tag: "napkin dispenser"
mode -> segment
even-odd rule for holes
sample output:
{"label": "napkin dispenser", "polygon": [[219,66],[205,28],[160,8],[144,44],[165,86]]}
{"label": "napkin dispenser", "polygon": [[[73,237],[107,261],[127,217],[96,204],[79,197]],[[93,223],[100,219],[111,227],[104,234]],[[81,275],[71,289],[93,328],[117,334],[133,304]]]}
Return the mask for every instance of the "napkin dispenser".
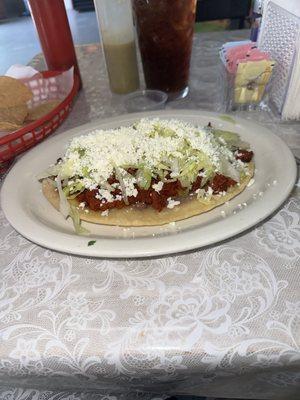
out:
{"label": "napkin dispenser", "polygon": [[273,78],[269,89],[268,98],[268,104],[282,120],[300,120],[300,2],[293,0],[286,1],[280,0],[268,0],[264,6],[263,20],[257,46],[262,50],[268,52],[275,61],[276,65]]}

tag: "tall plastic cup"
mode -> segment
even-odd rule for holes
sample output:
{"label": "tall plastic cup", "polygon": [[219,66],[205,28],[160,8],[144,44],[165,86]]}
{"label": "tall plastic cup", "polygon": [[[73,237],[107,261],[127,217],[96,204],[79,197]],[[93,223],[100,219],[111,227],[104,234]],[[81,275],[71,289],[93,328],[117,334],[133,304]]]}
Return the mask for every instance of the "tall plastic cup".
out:
{"label": "tall plastic cup", "polygon": [[170,98],[176,98],[185,97],[188,92],[188,85],[191,53],[195,19],[196,7],[196,0],[132,0],[133,7],[136,23],[146,85],[148,89],[158,89],[167,92]]}

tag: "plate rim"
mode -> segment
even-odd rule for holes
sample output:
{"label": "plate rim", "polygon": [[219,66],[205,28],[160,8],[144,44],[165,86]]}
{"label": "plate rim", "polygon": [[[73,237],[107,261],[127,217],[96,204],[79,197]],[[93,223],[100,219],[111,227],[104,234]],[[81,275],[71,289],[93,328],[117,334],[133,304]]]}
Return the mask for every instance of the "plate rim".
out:
{"label": "plate rim", "polygon": [[[80,256],[85,256],[101,258],[144,258],[181,253],[209,246],[221,242],[230,238],[234,238],[242,232],[248,230],[262,221],[274,213],[284,202],[287,199],[293,188],[297,177],[297,166],[291,151],[283,140],[268,128],[254,121],[243,118],[230,115],[235,121],[232,127],[240,125],[241,126],[249,124],[259,127],[265,134],[269,134],[285,151],[290,161],[290,179],[287,184],[285,192],[281,194],[281,199],[276,201],[271,208],[266,209],[264,204],[264,211],[260,217],[246,224],[239,221],[239,226],[224,233],[215,235],[215,239],[205,241],[203,238],[201,243],[196,244],[194,240],[188,243],[184,240],[176,246],[176,249],[166,247],[169,241],[165,238],[177,237],[180,235],[183,239],[192,229],[183,231],[174,234],[170,234],[158,238],[146,237],[124,239],[122,238],[97,238],[96,240],[104,245],[107,241],[116,243],[118,241],[124,244],[122,251],[110,248],[107,252],[104,248],[100,247],[98,242],[95,246],[87,246],[87,242],[93,239],[93,235],[85,237],[76,236],[76,239],[80,238],[85,240],[85,247],[77,247],[69,248],[63,243],[44,240],[38,235],[24,232],[14,220],[11,215],[9,200],[6,196],[6,188],[12,175],[17,168],[35,155],[43,148],[57,142],[58,138],[67,135],[80,134],[79,130],[86,131],[92,130],[98,128],[106,124],[127,122],[144,117],[177,118],[185,117],[195,118],[198,116],[202,118],[208,117],[217,118],[222,122],[222,113],[196,109],[173,109],[169,110],[153,111],[127,114],[101,119],[97,119],[82,125],[69,129],[47,139],[30,150],[21,157],[11,168],[2,185],[0,196],[1,205],[5,216],[14,229],[27,239],[43,247],[64,253]],[[148,249],[140,249],[134,253],[132,244],[146,239],[151,241],[152,244],[159,239],[162,243],[161,249],[154,246]],[[238,214],[230,216],[233,222],[238,222],[240,215]],[[249,210],[243,209],[243,215],[247,221]],[[220,221],[208,224],[207,228],[211,229],[215,223],[220,223]],[[50,229],[52,233],[56,231],[44,225],[46,231]],[[192,230],[202,229],[201,226]],[[70,236],[74,238],[75,234]]]}

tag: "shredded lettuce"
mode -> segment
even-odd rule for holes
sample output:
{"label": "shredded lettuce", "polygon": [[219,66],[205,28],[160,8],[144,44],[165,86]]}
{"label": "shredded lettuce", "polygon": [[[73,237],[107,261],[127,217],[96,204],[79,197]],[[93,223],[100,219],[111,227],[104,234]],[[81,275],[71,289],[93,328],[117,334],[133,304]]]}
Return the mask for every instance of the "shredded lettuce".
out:
{"label": "shredded lettuce", "polygon": [[101,187],[111,192],[115,190],[115,188],[106,181],[104,179],[100,184]]}
{"label": "shredded lettuce", "polygon": [[83,184],[79,181],[75,181],[73,184],[63,187],[63,191],[66,197],[69,199],[75,198],[77,195],[83,192],[85,188]]}
{"label": "shredded lettuce", "polygon": [[165,127],[158,125],[160,124],[156,124],[153,126],[153,130],[149,133],[149,137],[152,138],[156,137],[154,136],[171,137],[175,137],[176,135],[176,134],[172,129]]}
{"label": "shredded lettuce", "polygon": [[219,141],[222,145],[225,145],[232,150],[240,148],[241,149],[247,149],[249,148],[249,144],[247,142],[243,142],[238,134],[234,132],[221,130],[217,129],[213,129],[211,130],[214,135]]}
{"label": "shredded lettuce", "polygon": [[81,224],[80,215],[76,207],[77,206],[71,205],[70,208],[69,215],[72,220],[75,231],[78,235],[85,235],[89,233],[91,233],[86,229],[81,226]]}
{"label": "shredded lettuce", "polygon": [[220,172],[224,175],[228,177],[229,177],[237,182],[241,181],[240,180],[240,172],[236,169],[233,166],[227,159],[223,158],[221,161],[221,165]]}
{"label": "shredded lettuce", "polygon": [[73,150],[77,151],[78,154],[80,158],[84,157],[85,153],[86,155],[86,150],[87,149],[83,148],[80,147]]}
{"label": "shredded lettuce", "polygon": [[80,235],[87,234],[89,233],[89,231],[82,227],[79,213],[75,205],[70,205],[66,197],[62,188],[61,177],[62,176],[58,175],[56,180],[57,186],[60,202],[59,206],[59,210],[66,220],[69,216],[72,219],[74,227],[76,233]]}
{"label": "shredded lettuce", "polygon": [[149,189],[151,184],[152,176],[151,170],[144,167],[144,168],[139,168],[136,174],[137,183],[140,188],[145,189]]}
{"label": "shredded lettuce", "polygon": [[165,181],[165,178],[168,173],[168,171],[166,170],[157,168],[157,169],[154,170],[153,173],[154,176],[158,176],[159,177],[161,181]]}
{"label": "shredded lettuce", "polygon": [[120,169],[115,165],[114,164],[115,173],[117,178],[119,182],[121,187],[122,193],[124,199],[124,203],[127,205],[129,205],[129,203],[126,191],[126,187],[124,183],[122,175]]}
{"label": "shredded lettuce", "polygon": [[63,191],[62,187],[62,183],[61,179],[62,179],[60,175],[58,175],[56,179],[56,181],[59,197],[60,202],[59,203],[59,210],[64,217],[66,220],[70,214],[70,205]]}
{"label": "shredded lettuce", "polygon": [[170,167],[172,172],[174,176],[178,176],[180,172],[179,160],[176,158],[172,158],[170,161]]}
{"label": "shredded lettuce", "polygon": [[204,153],[200,151],[195,151],[197,152],[193,152],[193,156],[187,155],[185,159],[181,160],[181,169],[179,177],[180,182],[183,187],[190,187],[196,179],[198,175],[200,170],[206,170],[211,176],[210,172],[213,172],[213,166],[211,162],[208,157]]}
{"label": "shredded lettuce", "polygon": [[199,172],[198,163],[194,161],[187,163],[180,173],[179,180],[182,186],[185,187],[189,187],[195,181],[197,176]]}
{"label": "shredded lettuce", "polygon": [[73,175],[73,161],[71,160],[66,160],[61,164],[61,168],[60,172],[59,172],[62,179],[67,179],[72,177]]}
{"label": "shredded lettuce", "polygon": [[197,193],[197,197],[198,199],[203,198],[206,192],[205,193],[205,189],[198,189]]}
{"label": "shredded lettuce", "polygon": [[205,170],[205,176],[202,177],[201,184],[201,188],[205,186],[208,181],[212,178],[213,178],[214,174],[215,174],[213,169],[208,169],[210,170]]}
{"label": "shredded lettuce", "polygon": [[52,176],[56,176],[60,173],[62,164],[58,163],[58,164],[53,165],[49,167],[45,170],[37,175],[36,177],[38,180],[42,180],[48,178]]}
{"label": "shredded lettuce", "polygon": [[90,169],[86,166],[85,165],[82,169],[82,176],[86,178],[89,178],[91,173]]}

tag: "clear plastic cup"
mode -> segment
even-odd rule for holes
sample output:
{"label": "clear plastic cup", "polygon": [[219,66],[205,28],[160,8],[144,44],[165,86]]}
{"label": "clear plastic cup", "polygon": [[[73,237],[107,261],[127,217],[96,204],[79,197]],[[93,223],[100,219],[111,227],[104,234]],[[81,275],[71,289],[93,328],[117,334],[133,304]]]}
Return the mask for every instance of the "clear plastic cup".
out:
{"label": "clear plastic cup", "polygon": [[168,99],[168,95],[162,91],[154,90],[140,90],[142,91],[137,91],[129,94],[124,97],[123,103],[125,107],[128,112],[138,112],[164,109],[166,103]]}
{"label": "clear plastic cup", "polygon": [[147,89],[151,89],[160,90],[168,93],[170,99],[185,97],[188,92],[188,85],[191,53],[196,11],[196,0],[132,0],[133,8],[134,12],[145,79]]}

